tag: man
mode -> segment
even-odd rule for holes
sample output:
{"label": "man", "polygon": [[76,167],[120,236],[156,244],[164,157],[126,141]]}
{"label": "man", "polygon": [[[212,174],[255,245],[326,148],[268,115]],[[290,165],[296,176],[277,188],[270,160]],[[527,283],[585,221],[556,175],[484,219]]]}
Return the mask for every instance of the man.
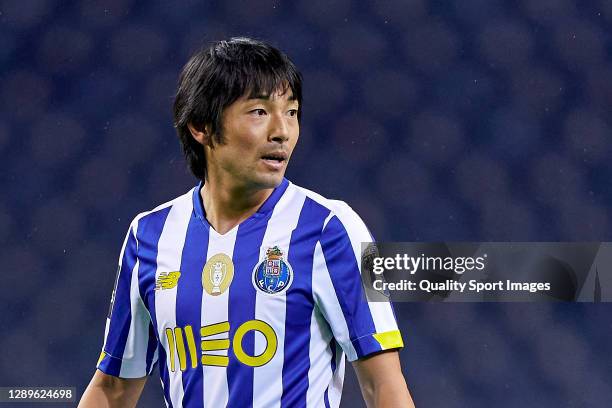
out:
{"label": "man", "polygon": [[343,202],[329,200],[284,180],[285,169],[298,139],[301,110],[301,76],[287,56],[267,44],[244,38],[233,38],[195,54],[182,70],[174,106],[175,125],[191,170],[202,182],[190,192],[135,218],[130,227],[121,252],[119,270],[98,368],[79,406],[134,406],[151,371],[158,364],[168,407],[338,407],[342,388],[345,356],[354,364],[367,405],[373,407],[413,407],[396,352],[403,344],[389,303],[367,303],[363,296],[359,269],[360,243],[372,240],[362,220]]}

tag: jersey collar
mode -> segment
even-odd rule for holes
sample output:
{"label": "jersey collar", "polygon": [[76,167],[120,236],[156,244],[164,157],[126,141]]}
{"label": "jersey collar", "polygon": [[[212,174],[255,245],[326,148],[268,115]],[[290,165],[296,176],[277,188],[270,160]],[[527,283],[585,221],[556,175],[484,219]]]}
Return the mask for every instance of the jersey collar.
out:
{"label": "jersey collar", "polygon": [[[282,182],[276,187],[272,193],[255,213],[245,221],[252,219],[257,219],[265,216],[271,213],[275,206],[286,190],[289,185],[289,181],[285,178],[283,178]],[[200,191],[203,186],[203,181],[200,181],[197,186],[193,190],[193,205],[195,216],[200,219],[205,223],[208,224],[205,214],[205,212]]]}

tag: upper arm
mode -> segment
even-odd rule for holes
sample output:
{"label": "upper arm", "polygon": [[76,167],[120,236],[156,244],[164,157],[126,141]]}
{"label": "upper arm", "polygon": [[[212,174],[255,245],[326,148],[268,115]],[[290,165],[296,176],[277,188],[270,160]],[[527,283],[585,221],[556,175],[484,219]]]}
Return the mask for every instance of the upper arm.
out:
{"label": "upper arm", "polygon": [[361,278],[361,250],[362,242],[371,242],[372,238],[365,225],[354,211],[344,204],[345,208],[338,208],[324,226],[315,254],[314,266],[318,274],[312,278],[316,304],[329,324],[335,338],[342,347],[350,362],[377,352],[403,347],[403,343],[390,302],[367,302]]}
{"label": "upper arm", "polygon": [[124,242],[121,252],[118,271],[106,325],[103,349],[96,368],[111,376],[126,378],[139,378],[151,373],[157,358],[157,341],[149,313],[144,304],[140,294],[137,228],[139,224],[136,220],[130,227]]}
{"label": "upper arm", "polygon": [[147,377],[137,378],[120,378],[106,374],[97,369],[79,404],[79,408],[98,407],[134,407],[139,399],[146,382]]}

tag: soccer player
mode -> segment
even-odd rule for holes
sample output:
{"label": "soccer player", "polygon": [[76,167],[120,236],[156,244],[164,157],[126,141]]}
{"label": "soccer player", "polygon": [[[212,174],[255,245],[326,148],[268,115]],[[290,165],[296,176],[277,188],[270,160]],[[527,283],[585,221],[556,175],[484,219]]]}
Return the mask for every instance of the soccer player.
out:
{"label": "soccer player", "polygon": [[174,120],[190,169],[201,182],[189,192],[138,216],[131,223],[121,251],[119,269],[106,326],[103,349],[95,373],[81,400],[80,407],[134,406],[153,367],[158,363],[166,404],[170,407],[339,407],[346,357],[354,366],[368,407],[413,407],[396,350],[404,346],[389,302],[366,302],[360,278],[360,242],[373,240],[359,217],[345,202],[330,200],[285,180],[285,170],[298,139],[302,96],[301,76],[288,57],[268,44],[245,38],[233,38],[196,53],[182,70],[174,105]]}

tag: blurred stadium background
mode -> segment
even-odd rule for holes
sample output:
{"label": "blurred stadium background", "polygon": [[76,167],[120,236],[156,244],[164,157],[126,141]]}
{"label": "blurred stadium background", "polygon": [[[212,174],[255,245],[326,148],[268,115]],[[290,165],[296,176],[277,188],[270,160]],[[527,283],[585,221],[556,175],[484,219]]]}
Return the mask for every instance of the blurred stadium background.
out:
{"label": "blurred stadium background", "polygon": [[[170,107],[178,73],[192,51],[204,43],[241,34],[271,41],[289,54],[304,73],[305,95],[301,139],[288,173],[289,180],[328,196],[345,200],[361,214],[379,241],[503,240],[526,241],[612,241],[610,214],[612,79],[612,1],[604,0],[387,0],[211,1],[151,2],[128,0],[92,1],[0,0],[0,234],[2,267],[0,359],[0,385],[75,385],[81,394],[92,375],[101,344],[119,249],[130,220],[138,213],[177,196],[196,184],[184,163],[172,124]],[[396,304],[406,344],[401,356],[418,407],[612,407],[612,306],[598,304]],[[139,407],[162,405],[158,374],[154,374]],[[342,402],[345,407],[363,406],[353,374],[348,377]]]}

